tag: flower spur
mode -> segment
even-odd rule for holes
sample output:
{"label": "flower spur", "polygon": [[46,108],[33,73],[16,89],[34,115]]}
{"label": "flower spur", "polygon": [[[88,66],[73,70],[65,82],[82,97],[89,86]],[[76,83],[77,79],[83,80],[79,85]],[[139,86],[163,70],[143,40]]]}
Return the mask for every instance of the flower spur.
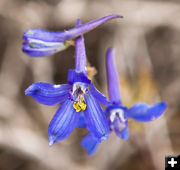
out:
{"label": "flower spur", "polygon": [[123,17],[120,15],[109,15],[89,22],[78,26],[74,28],[64,31],[53,32],[40,29],[30,29],[24,32],[23,38],[24,42],[22,48],[23,52],[31,56],[35,57],[39,57],[49,55],[65,49],[74,43],[71,40],[89,31],[114,18]]}
{"label": "flower spur", "polygon": [[[129,138],[128,121],[130,118],[138,122],[147,122],[152,121],[161,116],[167,107],[167,103],[165,102],[160,102],[152,105],[148,105],[144,103],[137,103],[132,106],[133,107],[127,108],[126,106],[122,105],[122,102],[120,94],[119,85],[118,75],[113,60],[113,49],[111,48],[107,50],[106,57],[106,68],[107,74],[108,88],[108,92],[111,103],[105,110],[106,117],[108,121],[110,131],[114,131],[117,136],[118,137],[124,140],[126,140]],[[95,138],[90,134],[88,134],[88,135],[84,137],[81,143],[82,147],[84,147],[87,151],[89,155],[93,155],[95,152],[99,143],[97,138]],[[81,125],[83,121],[81,117]]]}
{"label": "flower spur", "polygon": [[[84,118],[88,129],[94,137],[99,139],[101,141],[107,139],[109,134],[109,128],[108,123],[99,103],[108,106],[109,102],[104,95],[99,92],[87,77],[86,68],[85,70],[86,64],[86,56],[83,36],[79,36],[76,40],[76,49],[75,68],[74,70],[70,69],[68,73],[68,84],[59,85],[55,85],[48,83],[43,83],[41,82],[32,84],[29,88],[26,89],[25,94],[33,97],[37,101],[42,104],[49,105],[54,105],[60,103],[62,103],[54,116],[51,121],[48,128],[49,144],[51,147],[55,142],[59,142],[69,136],[77,124],[81,114],[84,114]],[[78,19],[77,23],[77,27],[82,23]]]}

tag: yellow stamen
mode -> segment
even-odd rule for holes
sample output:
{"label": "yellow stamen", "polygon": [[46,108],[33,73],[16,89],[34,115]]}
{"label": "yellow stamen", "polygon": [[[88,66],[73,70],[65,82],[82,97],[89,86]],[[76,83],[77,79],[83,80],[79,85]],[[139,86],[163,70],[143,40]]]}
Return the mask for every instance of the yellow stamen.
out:
{"label": "yellow stamen", "polygon": [[82,109],[81,108],[78,104],[78,102],[75,102],[73,105],[73,106],[77,113],[78,112]]}
{"label": "yellow stamen", "polygon": [[80,102],[75,102],[73,105],[73,106],[76,111],[76,112],[80,112],[81,110],[84,111],[85,110],[87,105],[82,101],[78,101]]}
{"label": "yellow stamen", "polygon": [[83,102],[82,102],[80,103],[79,104],[79,105],[81,108],[83,112],[85,110],[87,105]]}

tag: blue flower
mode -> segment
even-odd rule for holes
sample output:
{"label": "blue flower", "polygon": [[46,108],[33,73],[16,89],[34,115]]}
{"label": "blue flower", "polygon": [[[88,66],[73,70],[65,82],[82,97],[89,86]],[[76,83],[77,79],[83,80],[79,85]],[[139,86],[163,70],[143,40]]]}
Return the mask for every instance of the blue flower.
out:
{"label": "blue flower", "polygon": [[[83,113],[87,128],[95,138],[96,138],[100,141],[107,139],[109,134],[109,127],[104,113],[101,108],[99,103],[108,106],[109,102],[104,95],[99,92],[87,77],[86,71],[85,66],[86,68],[86,58],[84,42],[83,36],[76,37],[76,57],[75,61],[76,65],[74,70],[70,69],[68,73],[68,84],[55,85],[48,83],[43,83],[41,82],[32,84],[29,88],[26,89],[25,94],[32,97],[41,104],[50,105],[54,105],[62,103],[51,121],[48,129],[49,145],[52,146],[54,142],[58,142],[68,137],[77,125],[79,119],[81,114]],[[82,23],[78,19],[77,23],[77,27]]]}
{"label": "blue flower", "polygon": [[[118,137],[126,141],[129,137],[128,123],[128,119],[132,119],[138,122],[147,122],[152,121],[156,119],[163,114],[163,113],[167,107],[167,103],[165,102],[160,102],[152,105],[148,105],[145,103],[137,103],[132,106],[133,107],[127,108],[126,106],[122,105],[122,102],[120,94],[119,85],[118,75],[113,60],[113,49],[111,48],[107,50],[106,59],[106,66],[107,74],[108,86],[108,90],[109,96],[111,103],[105,110],[106,117],[109,125],[110,131],[114,131],[117,136]],[[95,151],[99,142],[100,141],[96,140],[89,134],[82,140],[81,145],[87,150],[88,154],[92,155]],[[79,123],[78,122],[79,125],[83,124],[84,119],[83,121],[82,117]]]}
{"label": "blue flower", "polygon": [[52,32],[40,29],[30,29],[24,32],[23,39],[24,41],[22,49],[25,53],[31,56],[35,57],[39,57],[49,55],[65,49],[71,45],[73,44],[72,39],[73,39],[91,30],[92,30],[102,24],[114,18],[123,17],[120,15],[110,15],[89,22],[78,26],[78,27],[73,28],[66,31],[64,31]]}

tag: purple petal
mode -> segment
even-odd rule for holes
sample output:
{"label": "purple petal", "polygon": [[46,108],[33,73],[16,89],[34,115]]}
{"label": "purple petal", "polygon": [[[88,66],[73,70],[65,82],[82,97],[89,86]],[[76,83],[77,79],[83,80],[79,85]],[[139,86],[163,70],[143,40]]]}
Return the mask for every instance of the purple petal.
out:
{"label": "purple petal", "polygon": [[100,141],[105,140],[108,138],[109,134],[109,129],[107,121],[105,116],[98,102],[89,91],[89,92],[86,96],[85,94],[85,99],[87,107],[85,111],[84,110],[86,125],[87,123],[87,128],[94,137],[99,139]]}
{"label": "purple petal", "polygon": [[83,112],[82,115],[81,113],[78,121],[78,122],[76,126],[79,128],[86,128],[86,124]]}
{"label": "purple petal", "polygon": [[37,82],[39,83],[35,83],[30,86],[25,90],[25,94],[29,96],[31,96],[37,101],[41,104],[48,105],[55,105],[62,102],[63,101],[67,99],[68,99],[69,95],[69,91],[71,90],[72,86],[67,84],[58,85],[50,84],[52,83],[47,83]]}
{"label": "purple petal", "polygon": [[[75,68],[77,72],[84,72],[82,73],[86,74],[86,54],[85,49],[84,38],[82,34],[81,36],[77,37],[76,40],[76,51]],[[77,25],[77,27],[81,25],[81,21],[79,18],[77,21],[76,27]]]}
{"label": "purple petal", "polygon": [[62,37],[62,36],[64,32],[65,31],[52,32],[54,31],[47,31],[42,29],[38,29],[34,28],[36,29],[30,29],[25,31],[23,36],[23,40],[32,39],[41,40],[47,42],[64,42],[64,37]]}
{"label": "purple petal", "polygon": [[48,42],[40,40],[32,39],[26,39],[28,40],[24,42],[23,45],[22,49],[24,53],[25,53],[30,56],[35,57],[39,57],[49,55],[65,49],[69,46],[64,43],[60,42]]}
{"label": "purple petal", "polygon": [[118,104],[120,105],[122,103],[121,100],[119,86],[119,82],[118,75],[113,59],[113,49],[111,48],[109,48],[106,54],[106,68],[107,76],[108,86],[108,90],[110,101],[114,103],[114,104]]}
{"label": "purple petal", "polygon": [[87,135],[82,139],[81,145],[85,150],[86,148],[86,150],[88,153],[88,155],[93,155],[97,149],[97,148],[99,144],[98,140],[97,139],[92,136],[94,135],[89,134]]}
{"label": "purple petal", "polygon": [[76,82],[81,82],[89,84],[91,83],[91,80],[89,80],[85,73],[81,72],[77,72],[77,71],[73,69],[69,69],[68,74],[68,83],[71,84],[75,83]]}
{"label": "purple petal", "polygon": [[103,105],[109,105],[112,103],[110,102],[109,102],[105,96],[99,91],[97,90],[93,84],[88,85],[90,86],[90,90],[93,96]]}
{"label": "purple petal", "polygon": [[159,102],[161,103],[157,103],[153,105],[149,106],[147,104],[143,103],[139,103],[135,104],[130,108],[127,111],[127,116],[130,118],[134,119],[136,121],[142,122],[146,122],[151,121],[157,118],[162,115],[165,110],[167,107],[167,103],[165,102]]}
{"label": "purple petal", "polygon": [[[129,137],[129,132],[127,124],[127,122],[126,122],[122,124],[122,122],[120,122],[119,118],[116,117],[113,123],[114,127],[114,131],[116,135],[120,138],[124,140],[127,140]],[[123,125],[125,127],[120,127]]]}
{"label": "purple petal", "polygon": [[51,145],[52,147],[53,143],[58,142],[66,138],[70,135],[77,124],[79,117],[80,114],[76,112],[74,108],[73,107],[74,102],[70,100],[66,100],[60,107],[57,111],[50,123],[49,126],[48,130],[49,142],[50,147]]}

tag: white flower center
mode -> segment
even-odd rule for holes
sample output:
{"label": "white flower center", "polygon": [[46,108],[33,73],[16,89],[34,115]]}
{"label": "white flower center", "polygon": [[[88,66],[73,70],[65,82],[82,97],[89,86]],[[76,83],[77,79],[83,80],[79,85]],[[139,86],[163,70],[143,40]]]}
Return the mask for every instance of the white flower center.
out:
{"label": "white flower center", "polygon": [[112,123],[117,115],[123,123],[124,122],[126,121],[124,113],[125,112],[121,109],[113,109],[111,110],[110,119]]}
{"label": "white flower center", "polygon": [[87,105],[86,104],[85,100],[84,99],[84,95],[86,92],[87,88],[83,83],[77,82],[78,83],[74,83],[73,86],[73,90],[72,94],[75,98],[74,101],[75,101],[73,106],[77,113],[78,112],[82,110],[83,111],[85,110]]}

